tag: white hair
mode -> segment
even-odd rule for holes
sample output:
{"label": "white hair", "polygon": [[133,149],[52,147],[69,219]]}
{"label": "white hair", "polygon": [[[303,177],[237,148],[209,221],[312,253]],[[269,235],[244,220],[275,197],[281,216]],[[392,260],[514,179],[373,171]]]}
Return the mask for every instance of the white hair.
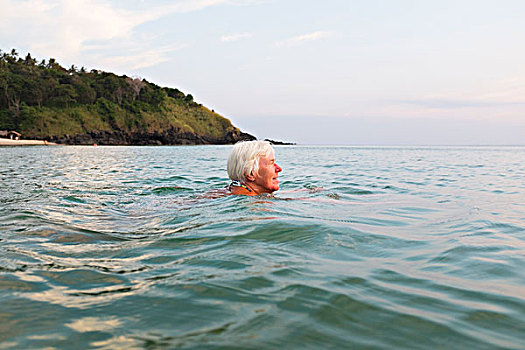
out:
{"label": "white hair", "polygon": [[259,157],[264,156],[269,157],[274,151],[271,145],[268,141],[243,141],[235,144],[232,150],[227,163],[227,170],[229,178],[235,181],[246,182],[246,175],[251,174],[257,174],[259,167]]}

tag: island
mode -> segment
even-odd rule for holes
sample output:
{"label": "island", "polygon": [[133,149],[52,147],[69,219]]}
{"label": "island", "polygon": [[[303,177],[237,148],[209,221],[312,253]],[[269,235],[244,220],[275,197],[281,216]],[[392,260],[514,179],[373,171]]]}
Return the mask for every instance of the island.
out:
{"label": "island", "polygon": [[[82,145],[187,145],[210,144],[231,144],[244,140],[254,140],[256,137],[240,130],[232,124],[230,120],[207,108],[194,100],[191,94],[186,94],[176,88],[162,87],[138,77],[119,76],[115,74],[95,69],[88,71],[83,67],[78,68],[74,65],[67,69],[63,67],[53,58],[39,62],[28,53],[23,59],[14,49],[9,52],[0,51],[0,130],[15,131],[25,139],[31,139],[40,144],[48,143]],[[4,138],[5,144],[14,144]]]}

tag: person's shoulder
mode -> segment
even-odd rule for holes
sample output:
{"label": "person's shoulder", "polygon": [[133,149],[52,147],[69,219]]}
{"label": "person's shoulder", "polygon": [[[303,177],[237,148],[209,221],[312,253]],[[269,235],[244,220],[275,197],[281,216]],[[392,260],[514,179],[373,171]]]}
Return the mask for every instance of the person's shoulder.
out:
{"label": "person's shoulder", "polygon": [[256,195],[256,193],[245,188],[240,186],[230,186],[228,190],[229,190],[230,194],[235,195],[241,195],[252,196]]}

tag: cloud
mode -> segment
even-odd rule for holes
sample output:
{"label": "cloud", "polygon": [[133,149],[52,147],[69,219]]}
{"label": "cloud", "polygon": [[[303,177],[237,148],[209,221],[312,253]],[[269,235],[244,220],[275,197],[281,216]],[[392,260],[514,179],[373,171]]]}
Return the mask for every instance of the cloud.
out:
{"label": "cloud", "polygon": [[163,5],[152,8],[146,11],[155,18],[156,18],[172,13],[184,13],[202,10],[203,9],[209,7],[228,3],[228,0],[182,0],[184,1],[178,0],[180,1],[173,1],[167,5]]}
{"label": "cloud", "polygon": [[288,46],[299,45],[304,43],[318,40],[327,38],[333,36],[334,33],[330,31],[317,31],[310,33],[301,35],[294,37],[282,41],[278,41],[274,44],[277,46]]}
{"label": "cloud", "polygon": [[244,32],[246,33],[241,33],[226,35],[221,36],[220,41],[223,42],[231,42],[236,41],[238,40],[252,37],[252,34],[250,33]]}
{"label": "cloud", "polygon": [[127,49],[130,55],[106,55],[98,53],[93,56],[93,60],[95,61],[101,66],[116,73],[126,73],[122,71],[122,67],[129,69],[136,70],[157,65],[157,64],[169,61],[169,53],[179,50],[185,47],[185,45],[181,45],[179,46],[172,46],[158,47],[147,50],[145,50],[141,47],[131,48]]}
{"label": "cloud", "polygon": [[[97,51],[96,48],[109,50],[114,56],[95,61],[108,65],[122,64],[121,69],[137,69],[156,64],[167,60],[170,49],[153,47],[152,41],[143,40],[135,31],[138,26],[170,14],[197,11],[220,4],[243,5],[247,1],[217,0],[180,0],[153,6],[145,3],[134,7],[125,9],[108,0],[27,0],[23,1],[13,0],[0,0],[3,15],[0,21],[0,39],[6,47],[1,48],[7,50],[14,48],[31,51],[34,57],[54,57],[72,63],[90,63],[104,55]],[[184,45],[177,43],[174,49],[179,49]]]}
{"label": "cloud", "polygon": [[[43,54],[62,54],[69,57],[79,55],[85,42],[91,40],[102,40],[129,36],[133,28],[149,19],[147,14],[135,14],[114,8],[108,3],[85,0],[70,1],[62,0],[50,1],[46,4],[39,0],[18,1],[4,0],[0,2],[2,7],[7,9],[9,16],[2,21],[2,28],[5,35],[12,36],[31,48],[35,48]],[[21,32],[20,28],[25,28]]]}
{"label": "cloud", "polygon": [[433,119],[437,118],[446,119],[457,119],[474,121],[489,120],[497,120],[501,122],[524,123],[525,103],[525,77],[518,75],[509,78],[495,79],[489,79],[473,87],[466,89],[450,86],[447,92],[422,95],[414,94],[405,98],[385,99],[382,104],[376,102],[374,108],[369,111],[363,111],[360,115],[370,114],[396,117],[401,118],[412,118]]}
{"label": "cloud", "polygon": [[495,101],[471,100],[438,99],[423,99],[419,100],[411,100],[401,101],[401,103],[416,105],[429,108],[440,109],[451,109],[466,108],[489,107],[496,107],[518,105],[525,105],[525,101],[521,102]]}
{"label": "cloud", "polygon": [[479,87],[470,91],[454,91],[444,94],[435,94],[418,97],[414,99],[410,99],[400,102],[406,104],[419,106],[432,109],[454,109],[477,108],[525,106],[525,88],[524,77],[515,76],[507,79],[491,80]]}

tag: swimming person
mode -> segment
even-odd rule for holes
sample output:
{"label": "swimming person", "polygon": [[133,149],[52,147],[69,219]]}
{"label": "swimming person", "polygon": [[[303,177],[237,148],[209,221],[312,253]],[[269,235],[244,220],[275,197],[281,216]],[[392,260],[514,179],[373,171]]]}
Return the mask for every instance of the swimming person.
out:
{"label": "swimming person", "polygon": [[232,182],[228,188],[231,194],[253,196],[265,193],[272,193],[279,190],[279,186],[278,173],[283,170],[275,161],[275,152],[271,145],[268,141],[244,141],[235,144],[229,157],[227,164],[227,169],[228,175]]}

